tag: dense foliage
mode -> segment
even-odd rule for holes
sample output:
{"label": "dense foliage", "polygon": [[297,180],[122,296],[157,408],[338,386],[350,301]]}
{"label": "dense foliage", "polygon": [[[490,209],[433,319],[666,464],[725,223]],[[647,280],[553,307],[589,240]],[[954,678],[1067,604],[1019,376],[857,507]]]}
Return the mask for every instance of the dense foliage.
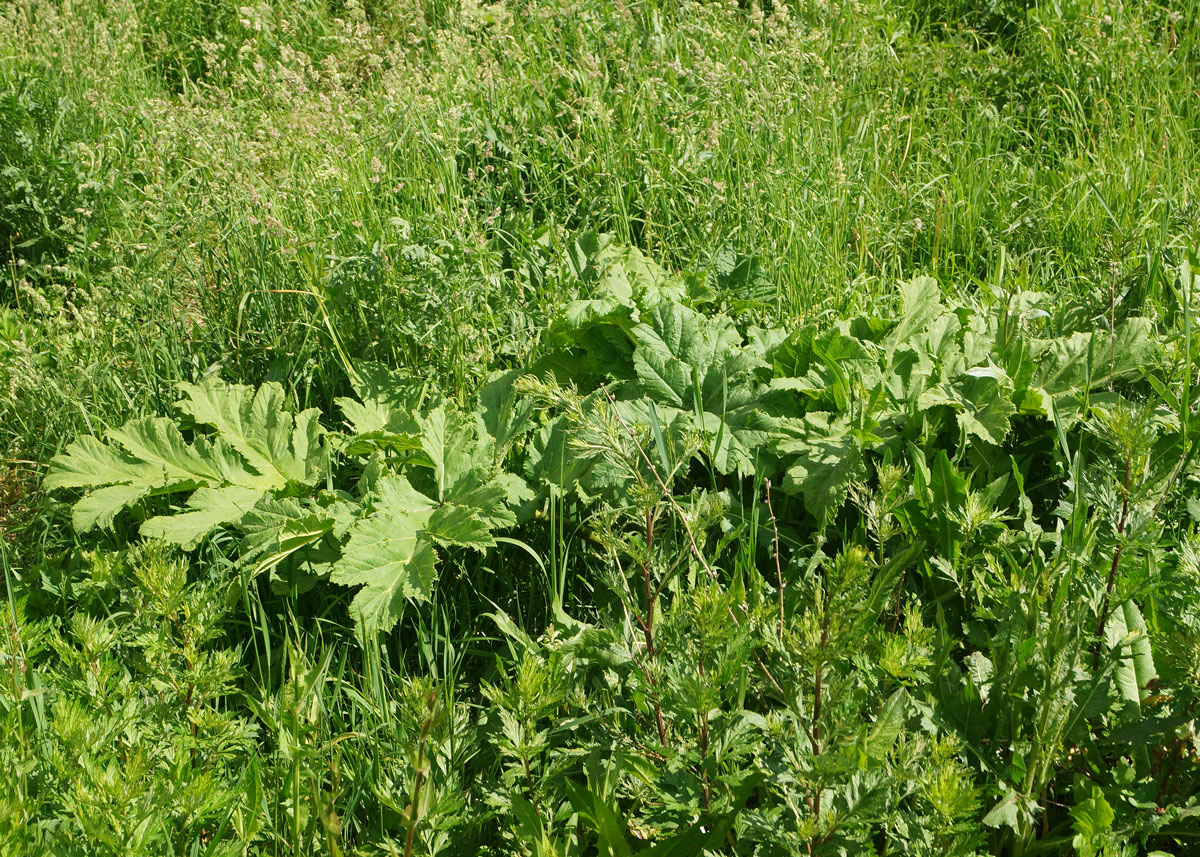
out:
{"label": "dense foliage", "polygon": [[972,855],[1189,853],[1200,838],[1200,387],[1194,235],[1196,105],[1169,99],[1193,86],[1199,35],[1185,12],[981,4],[778,5],[398,4],[56,3],[22,0],[0,14],[0,232],[9,271],[0,309],[0,559],[5,579],[0,667],[0,852],[18,854]]}

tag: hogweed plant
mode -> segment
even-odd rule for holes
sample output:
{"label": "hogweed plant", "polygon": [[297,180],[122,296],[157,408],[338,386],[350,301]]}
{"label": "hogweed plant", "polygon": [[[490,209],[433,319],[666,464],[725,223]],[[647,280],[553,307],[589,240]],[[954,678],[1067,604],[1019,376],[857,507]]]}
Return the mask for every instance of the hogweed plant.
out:
{"label": "hogweed plant", "polygon": [[[116,527],[195,556],[221,556],[238,600],[354,625],[358,654],[305,660],[303,630],[289,630],[287,693],[270,702],[252,692],[245,705],[289,759],[289,789],[267,813],[293,847],[319,840],[330,854],[383,831],[399,854],[488,845],[499,853],[952,854],[1025,854],[1068,846],[1090,855],[1169,847],[1194,833],[1197,762],[1193,652],[1191,496],[1199,481],[1191,333],[1132,316],[1102,331],[1054,329],[1042,294],[953,302],[927,277],[903,285],[895,313],[785,329],[742,325],[722,312],[703,278],[669,273],[635,250],[584,235],[566,266],[578,297],[549,323],[540,353],[523,368],[496,374],[466,408],[371,364],[353,368],[357,397],[339,400],[344,426],[310,409],[294,413],[272,383],[255,390],[209,378],[180,388],[179,417],[147,417],[73,444],[51,464],[47,487],[83,491],[73,510],[80,530]],[[463,647],[491,646],[477,694],[454,684],[423,690],[403,732],[411,750],[368,796],[334,759],[362,759],[360,741],[391,720],[385,677],[396,663],[423,664],[449,683],[461,667]],[[197,639],[176,629],[189,682],[170,685],[185,711],[207,697]],[[537,622],[510,616],[540,569],[552,588]],[[515,592],[487,599],[469,593],[502,568]],[[457,626],[471,638],[421,631],[417,652],[386,654],[418,629]],[[250,807],[237,807],[229,823],[251,831]],[[354,814],[357,805],[380,808],[375,827]],[[103,640],[103,626],[81,625],[78,634]],[[352,689],[373,675],[374,691]]]}

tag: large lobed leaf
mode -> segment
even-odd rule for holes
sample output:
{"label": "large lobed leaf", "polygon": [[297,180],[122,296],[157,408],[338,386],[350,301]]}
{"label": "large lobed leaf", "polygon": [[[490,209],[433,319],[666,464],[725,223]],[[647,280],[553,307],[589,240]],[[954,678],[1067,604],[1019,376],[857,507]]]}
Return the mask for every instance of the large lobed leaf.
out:
{"label": "large lobed leaf", "polygon": [[178,406],[198,424],[215,430],[188,443],[176,422],[164,417],[141,417],[107,432],[105,441],[92,437],[79,438],[53,459],[44,484],[47,488],[81,488],[87,491],[73,508],[73,523],[79,531],[111,526],[118,512],[152,495],[194,491],[183,514],[152,519],[144,524],[144,533],[190,548],[215,527],[236,521],[270,493],[286,488],[291,483],[314,485],[322,474],[326,458],[315,409],[294,416],[286,411],[283,389],[276,383],[265,384],[257,390],[209,378],[198,384],[180,384],[184,397]]}
{"label": "large lobed leaf", "polygon": [[488,446],[478,434],[478,424],[440,404],[427,415],[415,419],[422,457],[412,459],[413,477],[420,484],[429,484],[424,494],[405,475],[388,474],[374,488],[371,513],[352,524],[342,556],[332,566],[331,582],[359,588],[350,607],[360,637],[391,629],[401,617],[406,603],[426,601],[433,587],[437,556],[436,545],[466,547],[481,551],[495,545],[492,529],[512,525],[516,520],[505,504],[509,492],[504,481],[493,477],[481,462]]}
{"label": "large lobed leaf", "polygon": [[332,582],[347,586],[361,586],[350,607],[361,636],[366,637],[375,631],[389,629],[400,619],[406,601],[425,601],[432,587],[436,557],[432,541],[422,532],[434,510],[433,504],[402,476],[389,476],[379,483],[375,513],[357,522],[350,530],[350,537],[331,575]]}

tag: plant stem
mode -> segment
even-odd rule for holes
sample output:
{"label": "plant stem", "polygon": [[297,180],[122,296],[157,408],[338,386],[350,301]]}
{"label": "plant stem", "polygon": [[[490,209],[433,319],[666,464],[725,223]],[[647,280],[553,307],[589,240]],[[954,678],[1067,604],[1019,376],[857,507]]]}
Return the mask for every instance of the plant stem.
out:
{"label": "plant stem", "polygon": [[768,507],[774,538],[774,555],[777,574],[778,588],[778,642],[783,643],[784,623],[785,616],[784,609],[784,585],[781,568],[780,549],[780,540],[776,516],[774,512],[770,493],[771,485],[770,479],[765,479],[765,496]]}
{"label": "plant stem", "polygon": [[1117,529],[1117,544],[1115,548],[1107,581],[1106,590],[1101,606],[1096,632],[1096,641],[1094,645],[1092,671],[1098,669],[1104,631],[1107,623],[1109,603],[1114,586],[1117,572],[1123,548],[1122,538],[1126,528],[1128,519],[1129,493],[1131,474],[1131,457],[1127,455],[1125,461],[1125,469],[1122,493],[1122,510]]}
{"label": "plant stem", "polygon": [[418,745],[418,750],[413,790],[408,813],[410,821],[406,836],[404,857],[411,857],[414,841],[415,830],[420,819],[420,798],[425,779],[425,767],[424,752],[428,737],[432,729],[436,703],[435,691],[431,689],[427,699],[427,714],[422,726],[421,736]]}
{"label": "plant stem", "polygon": [[682,509],[674,498],[670,490],[661,477],[656,467],[645,451],[632,429],[619,413],[616,400],[606,386],[602,384],[601,388],[612,406],[614,415],[617,421],[627,433],[662,491],[662,495],[668,502],[678,517],[688,537],[692,553],[708,575],[714,579],[717,575],[701,552],[693,532]]}
{"label": "plant stem", "polygon": [[[653,586],[650,559],[653,548],[655,519],[653,508],[646,512],[645,528],[647,556],[641,564],[642,568],[645,604],[645,619],[641,622],[647,651],[647,659],[651,661],[655,659],[656,653],[653,634],[655,617],[655,609],[659,590]],[[667,740],[659,690],[657,681],[647,663],[643,670],[653,691],[656,724],[661,744],[666,747]]]}

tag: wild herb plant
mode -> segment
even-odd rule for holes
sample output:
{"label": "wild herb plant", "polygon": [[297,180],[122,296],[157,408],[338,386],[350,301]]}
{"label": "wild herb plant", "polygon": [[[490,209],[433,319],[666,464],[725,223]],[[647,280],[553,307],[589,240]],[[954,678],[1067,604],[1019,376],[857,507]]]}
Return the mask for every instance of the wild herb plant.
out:
{"label": "wild herb plant", "polygon": [[[905,853],[1021,852],[1070,838],[1084,854],[1181,835],[1191,816],[1171,753],[1183,753],[1190,783],[1196,759],[1166,735],[1189,721],[1160,675],[1148,614],[1183,629],[1190,620],[1170,598],[1160,565],[1190,569],[1178,530],[1159,517],[1196,473],[1189,383],[1169,380],[1180,340],[1135,317],[1107,332],[1048,332],[1043,295],[1017,294],[1002,305],[948,302],[929,278],[905,285],[895,318],[862,318],[789,330],[740,326],[706,307],[714,296],[699,280],[669,274],[636,252],[585,235],[570,263],[588,297],[565,308],[530,372],[498,375],[469,413],[373,366],[352,370],[359,397],[339,401],[348,430],[326,431],[313,410],[290,416],[277,386],[183,385],[185,423],[145,418],[73,445],[51,464],[50,487],[87,489],[74,508],[77,527],[112,526],[129,507],[144,536],[193,550],[222,530],[236,535],[231,568],[244,592],[268,569],[289,610],[332,585],[362,585],[345,608],[367,653],[414,602],[419,613],[436,593],[435,551],[531,551],[527,542],[492,535],[547,507],[570,519],[592,546],[573,565],[591,591],[587,619],[569,617],[566,579],[558,580],[546,633],[537,641],[501,611],[493,614],[513,656],[483,688],[477,729],[496,766],[474,832],[546,853],[630,852],[631,840],[732,853],[837,853],[871,847]],[[247,702],[293,765],[290,804],[277,811],[295,844],[324,833],[331,851],[340,847],[338,768],[318,772],[335,744],[325,737],[322,687],[332,654],[311,665],[292,647],[286,693],[273,703]],[[389,792],[406,848],[438,848],[427,806],[450,772],[432,773],[432,736],[446,706],[430,688],[424,715],[415,715],[407,786]],[[164,495],[185,501],[148,515]]]}

